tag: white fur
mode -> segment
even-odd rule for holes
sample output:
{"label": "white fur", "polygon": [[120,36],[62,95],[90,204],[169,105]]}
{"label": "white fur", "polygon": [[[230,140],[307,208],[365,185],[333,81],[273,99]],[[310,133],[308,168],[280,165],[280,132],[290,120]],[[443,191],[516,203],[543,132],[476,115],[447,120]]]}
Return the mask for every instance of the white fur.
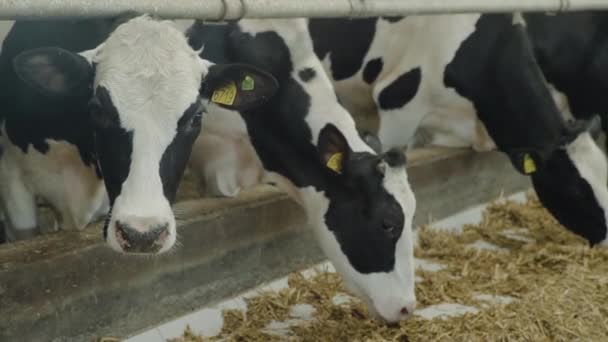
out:
{"label": "white fur", "polygon": [[[573,162],[580,175],[591,187],[599,206],[602,208],[605,215],[608,213],[608,191],[607,187],[608,181],[608,163],[604,154],[597,145],[589,133],[585,132],[566,147],[567,154]],[[607,245],[608,233],[606,239],[601,245]],[[608,215],[605,220],[608,222]]]}
{"label": "white fur", "polygon": [[395,266],[394,271],[368,274],[362,274],[356,271],[350,264],[346,256],[341,251],[341,247],[333,234],[324,223],[324,216],[330,202],[321,194],[316,192],[311,188],[301,190],[307,194],[305,204],[310,219],[324,251],[343,278],[348,288],[366,302],[371,312],[390,322],[396,322],[406,317],[400,312],[405,306],[411,314],[416,306],[415,285],[415,268],[413,255],[414,249],[412,227],[413,214],[416,208],[416,201],[408,182],[405,168],[388,168],[385,178],[384,186],[394,197],[409,215],[406,215],[402,234],[397,243],[396,249]]}
{"label": "white fur", "polygon": [[97,178],[93,165],[87,166],[82,162],[79,152],[75,146],[66,142],[47,139],[49,146],[48,153],[42,154],[30,145],[26,153],[11,143],[4,129],[0,138],[4,153],[0,161],[0,195],[7,220],[7,230],[10,240],[33,235],[38,231],[36,196],[40,197],[51,205],[59,214],[58,220],[60,228],[68,230],[82,229],[102,212],[107,211],[108,207],[108,201],[103,181]]}
{"label": "white fur", "polygon": [[159,173],[159,166],[162,155],[175,136],[178,121],[187,108],[197,99],[202,77],[206,74],[210,63],[201,59],[188,44],[185,35],[169,21],[156,21],[144,16],[130,20],[117,28],[93,57],[93,61],[97,63],[95,86],[103,86],[110,92],[113,102],[119,113],[121,125],[125,129],[133,131],[133,148],[129,175],[122,185],[122,192],[116,199],[112,209],[108,233],[108,242],[115,250],[122,251],[115,237],[115,222],[119,220],[128,223],[137,229],[146,230],[150,225],[169,223],[169,235],[160,252],[168,251],[174,244],[176,237],[175,219],[168,201],[164,196],[162,183]]}
{"label": "white fur", "polygon": [[[253,35],[266,31],[274,31],[281,37],[289,48],[293,66],[292,76],[304,89],[311,97],[310,113],[305,119],[312,132],[312,144],[316,145],[320,131],[329,123],[339,127],[353,150],[359,152],[371,152],[371,148],[361,140],[357,132],[353,118],[337,101],[331,81],[325,73],[322,65],[314,53],[312,41],[308,32],[306,21],[302,19],[286,19],[258,20],[240,20],[239,24],[242,30]],[[316,76],[310,82],[302,82],[297,73],[304,68],[311,68],[316,72]]]}
{"label": "white fur", "polygon": [[[474,113],[474,108],[471,102],[457,94],[454,90],[444,87],[443,73],[446,66],[453,58],[462,41],[474,31],[479,14],[458,14],[456,15],[430,15],[410,16],[396,23],[379,20],[376,29],[376,33],[364,60],[363,67],[371,60],[381,56],[383,63],[383,68],[375,82],[368,86],[363,80],[363,68],[351,78],[334,82],[339,97],[350,112],[359,115],[364,115],[372,108],[376,108],[380,117],[379,137],[385,149],[407,145],[413,137],[416,130],[427,116],[437,116],[437,120],[431,121],[441,123],[443,118],[448,117],[454,113]],[[418,90],[413,99],[402,108],[390,110],[382,110],[378,105],[378,99],[381,92],[403,73],[418,67],[421,69],[422,75]],[[476,126],[468,123],[460,130],[465,132],[453,137],[444,133],[438,134],[436,143],[447,142],[470,146],[474,144],[482,149],[488,149],[488,142],[484,140],[477,142],[470,141],[477,134],[466,134],[467,130],[472,131]],[[329,71],[332,67],[329,56],[324,59],[324,68]]]}
{"label": "white fur", "polygon": [[[463,14],[461,15],[434,15],[410,16],[396,23],[378,21],[376,35],[364,60],[363,67],[370,60],[381,57],[384,64],[383,69],[375,82],[370,87],[363,81],[362,70],[349,79],[334,82],[340,98],[350,112],[361,115],[374,108],[380,117],[379,137],[386,149],[411,143],[415,131],[419,128],[430,134],[430,145],[453,147],[471,147],[477,151],[488,151],[496,148],[483,123],[479,121],[472,103],[444,85],[443,74],[446,66],[453,58],[460,45],[474,30],[479,14]],[[422,79],[418,92],[414,98],[402,108],[388,111],[379,109],[376,104],[380,92],[402,74],[416,67],[421,67]],[[549,84],[556,103],[566,119],[572,118],[566,97]],[[514,25],[526,25],[520,12],[512,16]],[[324,61],[325,70],[331,70],[330,60],[328,56]]]}
{"label": "white fur", "polygon": [[[275,174],[269,174],[266,179],[274,182],[302,205],[324,251],[351,289],[367,301],[372,311],[378,313],[383,319],[393,322],[405,318],[399,311],[405,306],[411,311],[415,307],[412,224],[415,207],[415,199],[408,181],[405,168],[388,168],[383,187],[391,193],[404,209],[405,222],[402,234],[397,244],[395,270],[389,273],[361,274],[354,269],[342,251],[334,235],[326,225],[325,218],[329,205],[329,201],[323,192],[318,192],[313,187],[298,188],[282,176]],[[330,80],[325,73],[321,64],[314,54],[306,23],[303,19],[289,20],[241,20],[240,25],[243,30],[254,35],[259,32],[271,30],[280,35],[289,48],[294,68],[292,77],[298,82],[311,97],[311,105],[306,121],[312,132],[312,143],[316,145],[320,131],[330,122],[343,133],[353,151],[374,153],[371,149],[359,136],[352,116],[338,103]],[[304,68],[312,68],[316,73],[316,77],[307,82],[302,82],[297,73]]]}

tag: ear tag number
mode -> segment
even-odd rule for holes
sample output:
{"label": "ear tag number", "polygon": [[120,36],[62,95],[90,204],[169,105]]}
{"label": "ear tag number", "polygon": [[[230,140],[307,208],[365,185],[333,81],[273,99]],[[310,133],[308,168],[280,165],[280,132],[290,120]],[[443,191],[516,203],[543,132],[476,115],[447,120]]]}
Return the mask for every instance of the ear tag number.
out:
{"label": "ear tag number", "polygon": [[531,174],[535,172],[536,172],[537,168],[535,163],[534,161],[528,153],[527,152],[524,156],[524,164],[523,162],[524,169],[524,173],[527,174]]}
{"label": "ear tag number", "polygon": [[234,82],[231,82],[223,87],[216,89],[212,95],[211,101],[215,103],[227,105],[229,106],[234,104],[237,94],[237,88]]}
{"label": "ear tag number", "polygon": [[241,89],[244,91],[250,91],[254,89],[255,87],[255,82],[253,78],[248,75],[247,75],[243,81],[242,80]]}
{"label": "ear tag number", "polygon": [[332,170],[339,174],[342,172],[343,153],[334,153],[329,159],[326,164],[327,167]]}

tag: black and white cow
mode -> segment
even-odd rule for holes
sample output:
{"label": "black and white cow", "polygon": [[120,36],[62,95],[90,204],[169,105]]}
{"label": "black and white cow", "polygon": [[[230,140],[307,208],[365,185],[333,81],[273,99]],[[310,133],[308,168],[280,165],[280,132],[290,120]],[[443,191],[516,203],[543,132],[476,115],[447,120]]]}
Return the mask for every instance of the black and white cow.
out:
{"label": "black and white cow", "polygon": [[71,104],[66,101],[56,101],[27,90],[23,91],[24,84],[19,82],[13,66],[13,58],[22,51],[41,46],[56,45],[67,49],[86,50],[94,48],[108,36],[114,25],[114,20],[31,22],[19,22],[7,25],[0,57],[0,101],[2,129],[0,144],[5,152],[0,161],[0,197],[2,201],[7,239],[12,241],[31,237],[39,233],[36,197],[40,197],[51,204],[59,214],[59,226],[63,229],[81,229],[98,213],[107,212],[107,197],[103,182],[96,172],[88,144],[90,137],[81,129],[69,129],[70,125],[85,127],[87,118],[81,112],[83,104]]}
{"label": "black and white cow", "polygon": [[[430,125],[436,130],[431,142],[442,145],[474,146],[482,150],[492,148],[494,142],[498,149],[506,153],[517,170],[531,176],[536,191],[543,204],[564,226],[588,239],[591,244],[607,244],[606,215],[608,211],[607,167],[606,158],[590,136],[587,122],[567,122],[558,109],[535,57],[533,48],[526,31],[525,22],[520,14],[410,16],[404,18],[356,19],[313,19],[308,21],[316,53],[323,61],[334,82],[339,97],[349,111],[354,112],[376,108],[379,114],[379,138],[387,148],[408,144],[419,126]],[[476,124],[475,114],[484,125]],[[485,140],[472,139],[487,136]]]}
{"label": "black and white cow", "polygon": [[[193,143],[199,133],[202,115],[207,101],[216,92],[225,92],[225,87],[246,79],[256,80],[256,89],[229,89],[237,99],[228,108],[247,109],[261,103],[276,91],[276,80],[270,75],[250,66],[238,65],[215,65],[199,57],[197,52],[190,47],[184,34],[171,22],[154,20],[147,16],[137,16],[121,21],[106,37],[82,30],[78,23],[67,31],[61,23],[49,22],[16,25],[5,41],[2,53],[15,70],[3,81],[3,134],[14,152],[26,160],[35,154],[37,160],[32,162],[41,183],[64,195],[63,199],[70,198],[73,184],[57,184],[44,173],[57,171],[42,168],[60,164],[54,151],[69,147],[71,160],[80,159],[81,167],[91,169],[94,164],[103,178],[111,207],[104,229],[105,239],[114,250],[129,253],[161,253],[171,249],[176,240],[176,226],[171,207]],[[34,189],[24,187],[28,201],[32,198]],[[6,202],[13,201],[15,197],[8,197]]]}
{"label": "black and white cow", "polygon": [[[197,23],[189,32],[190,41],[196,49],[204,45],[203,58],[222,63],[229,62],[249,63],[271,72],[279,82],[279,91],[269,103],[254,110],[240,112],[240,117],[215,106],[209,106],[209,122],[214,122],[210,131],[222,133],[202,144],[201,151],[210,146],[218,146],[215,140],[225,136],[224,148],[214,152],[218,158],[208,157],[205,162],[212,163],[204,177],[220,195],[231,195],[248,185],[238,177],[239,168],[246,164],[239,161],[237,150],[246,152],[241,140],[250,141],[262,165],[245,168],[245,172],[253,170],[256,175],[249,184],[256,183],[260,172],[259,181],[276,184],[302,205],[324,251],[352,291],[366,301],[371,311],[386,321],[396,322],[409,316],[415,308],[414,260],[412,238],[412,221],[415,209],[415,200],[407,178],[404,153],[392,149],[383,154],[376,153],[358,133],[351,115],[338,103],[332,84],[314,53],[305,20],[244,20],[226,25],[218,25]],[[216,161],[223,164],[221,169],[212,165]],[[201,140],[209,138],[201,134]]]}

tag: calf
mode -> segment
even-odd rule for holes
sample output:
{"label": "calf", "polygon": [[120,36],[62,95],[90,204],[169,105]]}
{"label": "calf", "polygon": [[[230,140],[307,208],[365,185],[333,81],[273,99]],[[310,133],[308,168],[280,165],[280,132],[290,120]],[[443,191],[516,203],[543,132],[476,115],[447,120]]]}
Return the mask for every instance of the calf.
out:
{"label": "calf", "polygon": [[[240,112],[244,125],[232,121],[216,122],[227,131],[235,129],[239,140],[247,135],[264,168],[262,181],[276,184],[283,189],[303,207],[323,249],[351,290],[367,302],[370,310],[388,322],[395,322],[407,317],[415,308],[414,279],[414,262],[411,226],[415,208],[415,200],[407,179],[404,154],[396,149],[382,154],[375,153],[358,134],[353,119],[338,102],[331,84],[314,53],[305,20],[294,20],[244,20],[226,25],[213,25],[198,23],[189,31],[190,41],[196,49],[205,44],[202,56],[216,62],[241,62],[250,63],[270,72],[276,77],[280,85],[278,93],[269,103],[254,110]],[[235,184],[234,172],[225,170],[216,177],[228,177],[221,184]],[[225,118],[229,116],[223,109],[210,107],[210,112],[218,111],[215,116]]]}
{"label": "calf", "polygon": [[[35,44],[24,49],[14,48],[12,60],[15,72],[12,79],[2,81],[14,88],[5,99],[6,114],[4,118],[5,135],[21,154],[35,153],[42,159],[57,147],[54,140],[71,144],[85,166],[96,165],[105,185],[111,207],[104,229],[105,239],[114,250],[129,253],[161,253],[170,249],[176,240],[176,226],[171,207],[192,146],[200,130],[202,115],[210,98],[221,98],[221,93],[233,94],[236,99],[228,108],[249,109],[272,95],[276,89],[276,79],[255,68],[242,65],[215,65],[201,58],[189,45],[184,34],[169,21],[156,21],[146,15],[123,20],[106,38],[100,37],[101,43],[92,49],[79,53],[82,49],[90,48],[95,37],[80,31],[73,32],[80,44],[71,44],[65,49],[47,41],[49,36],[60,41],[69,38],[58,33],[54,23],[40,23],[33,32],[13,30],[5,42],[4,48],[10,50],[10,42],[23,42],[25,32]],[[247,77],[257,83],[256,89],[230,88]]]}
{"label": "calf", "polygon": [[[414,16],[402,18],[344,20],[340,19],[310,19],[309,25],[316,53],[324,61],[326,70],[332,77],[341,100],[352,112],[373,106],[380,112],[379,137],[387,148],[409,143],[425,117],[439,127],[432,142],[450,145],[470,145],[471,137],[482,137],[481,142],[471,143],[479,149],[491,149],[493,144],[507,154],[518,171],[531,176],[536,191],[543,204],[564,226],[588,239],[591,244],[606,244],[607,233],[606,220],[608,200],[606,159],[588,133],[589,124],[582,122],[566,122],[561,116],[535,58],[522,15],[516,14]],[[468,118],[465,126],[453,125],[459,118]],[[476,123],[475,116],[484,124]]]}

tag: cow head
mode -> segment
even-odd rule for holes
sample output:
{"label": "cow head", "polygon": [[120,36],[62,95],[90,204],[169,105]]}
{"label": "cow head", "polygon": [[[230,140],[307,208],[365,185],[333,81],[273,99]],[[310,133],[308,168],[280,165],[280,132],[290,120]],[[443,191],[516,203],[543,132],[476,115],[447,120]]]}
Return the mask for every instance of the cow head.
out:
{"label": "cow head", "polygon": [[[327,186],[323,194],[327,206],[323,212],[323,222],[316,225],[318,235],[325,252],[343,277],[347,287],[366,302],[371,312],[389,322],[396,322],[409,316],[415,308],[415,295],[412,222],[415,205],[415,199],[407,179],[405,154],[399,150],[391,150],[383,154],[378,154],[368,151],[353,151],[342,133],[334,126],[329,124],[320,131],[318,145],[319,156],[327,178]],[[365,135],[366,141],[378,144],[378,140]]]}
{"label": "cow head", "polygon": [[176,240],[176,223],[171,207],[193,143],[200,130],[202,114],[209,99],[229,109],[249,109],[272,95],[276,89],[276,82],[273,77],[255,68],[242,65],[215,65],[201,58],[188,44],[184,35],[169,22],[153,20],[145,15],[123,23],[96,49],[78,54],[52,47],[26,51],[15,58],[14,65],[18,76],[33,89],[49,97],[60,98],[79,104],[88,103],[82,110],[82,115],[89,115],[89,127],[74,127],[74,129],[90,129],[94,144],[94,152],[110,198],[111,208],[104,229],[105,239],[114,250],[129,253],[161,253],[170,249]]}
{"label": "cow head", "polygon": [[559,148],[553,150],[546,160],[540,162],[528,161],[528,174],[531,174],[534,187],[539,198],[543,204],[562,225],[577,234],[585,238],[593,245],[606,245],[608,236],[607,224],[608,212],[608,167],[605,155],[597,145],[592,136],[593,132],[597,132],[600,125],[599,119],[595,118],[586,125],[576,124],[570,125],[564,134],[562,144]]}

